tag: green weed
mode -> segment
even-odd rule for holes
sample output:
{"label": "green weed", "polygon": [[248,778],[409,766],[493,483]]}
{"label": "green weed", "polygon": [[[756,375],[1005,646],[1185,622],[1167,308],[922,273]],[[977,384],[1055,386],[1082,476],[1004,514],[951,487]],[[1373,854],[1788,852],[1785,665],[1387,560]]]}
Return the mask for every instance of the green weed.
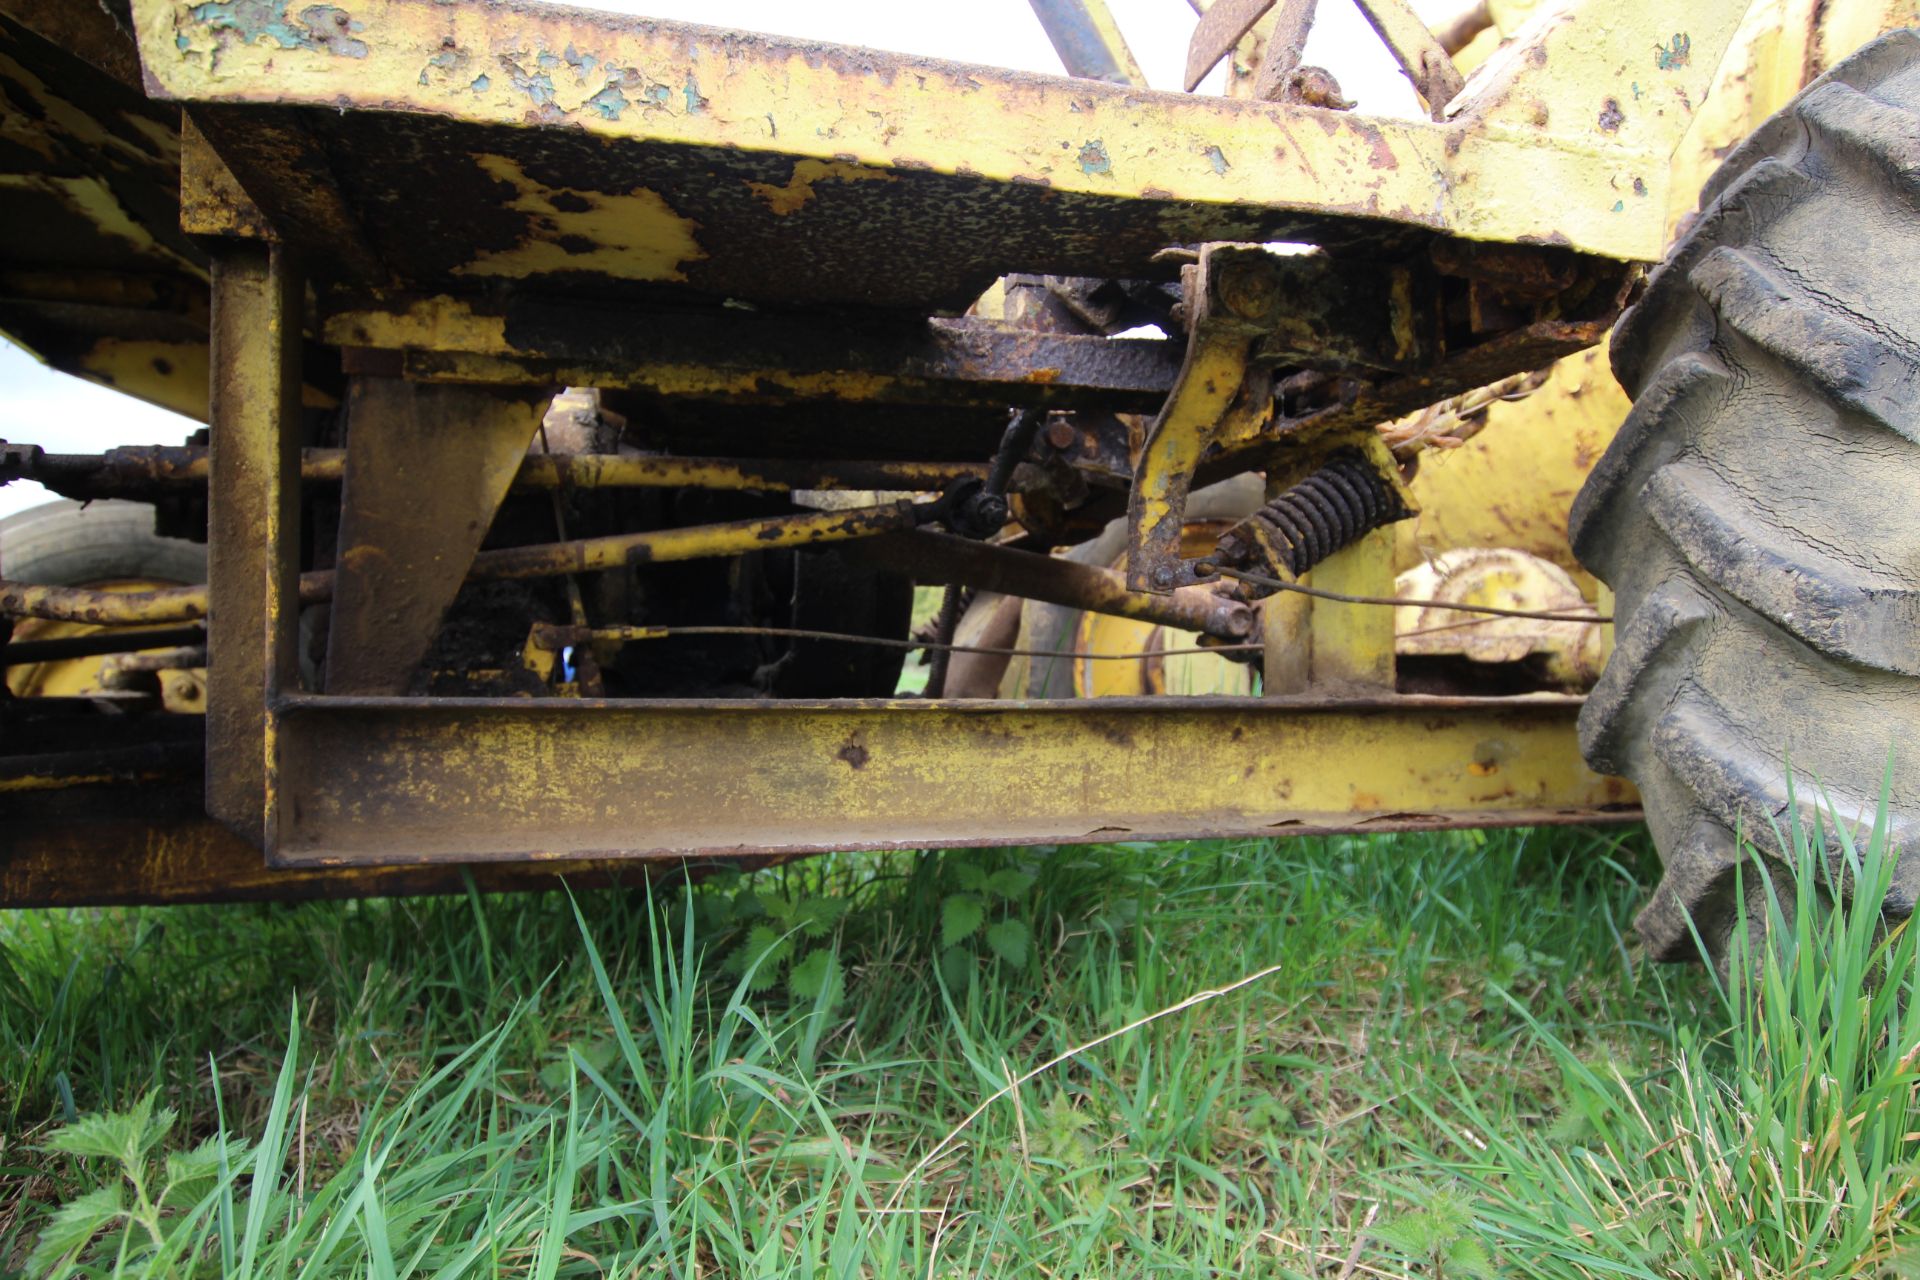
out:
{"label": "green weed", "polygon": [[1699,1022],[1679,1021],[1673,1051],[1648,1063],[1595,1054],[1513,1004],[1562,1073],[1561,1102],[1551,1122],[1515,1128],[1486,1112],[1476,1080],[1456,1072],[1453,1102],[1479,1136],[1438,1158],[1478,1194],[1476,1216],[1514,1274],[1548,1277],[1587,1276],[1806,1278],[1912,1273],[1916,1267],[1915,1208],[1920,1201],[1920,1137],[1915,1089],[1920,1088],[1920,937],[1907,922],[1888,929],[1883,914],[1895,861],[1884,824],[1857,845],[1852,832],[1794,817],[1785,834],[1789,868],[1752,860],[1742,873],[1767,879],[1765,928],[1737,930],[1729,983]]}
{"label": "green weed", "polygon": [[[1686,1274],[1600,1241],[1630,1204],[1656,1247],[1691,1236],[1682,1189],[1634,1114],[1696,1069],[1724,1093],[1741,1076],[1730,1009],[1701,970],[1647,967],[1623,939],[1650,865],[1644,843],[1569,830],[836,857],[649,892],[11,915],[0,926],[0,1271],[266,1276],[535,1274],[561,1276],[1362,1275],[1581,1274]],[[1802,1099],[1805,1124],[1766,1149],[1776,1161],[1805,1133],[1854,1135],[1792,1177],[1806,1202],[1775,1203],[1754,1165],[1736,1203],[1775,1214],[1783,1238],[1854,1212],[1814,1207],[1849,1151],[1899,1184],[1909,1077],[1888,1066],[1883,1042],[1911,1045],[1902,998],[1890,993],[1803,1037],[1796,1052],[1849,1035],[1879,1067],[1794,1096],[1786,1069],[1752,1087]],[[1909,1212],[1879,1191],[1880,1226],[1860,1237],[1891,1259]],[[1737,1034],[1783,1046],[1784,1029],[1759,1022]],[[1759,1129],[1725,1128],[1713,1141],[1774,1141]],[[120,1136],[88,1146],[89,1125]]]}

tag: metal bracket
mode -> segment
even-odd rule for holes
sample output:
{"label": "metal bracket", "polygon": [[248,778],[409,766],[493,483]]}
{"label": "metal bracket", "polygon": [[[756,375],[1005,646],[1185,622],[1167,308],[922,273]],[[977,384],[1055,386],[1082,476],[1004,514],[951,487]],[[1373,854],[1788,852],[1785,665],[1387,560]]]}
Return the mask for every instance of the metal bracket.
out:
{"label": "metal bracket", "polygon": [[1189,337],[1187,353],[1171,394],[1149,427],[1136,465],[1129,499],[1127,581],[1130,590],[1167,594],[1178,585],[1180,538],[1187,496],[1195,470],[1219,422],[1247,379],[1250,355],[1259,330],[1250,323],[1264,318],[1274,298],[1260,276],[1231,261],[1234,245],[1203,245],[1197,263],[1183,269]]}
{"label": "metal bracket", "polygon": [[411,384],[388,378],[357,378],[351,389],[338,557],[326,667],[327,692],[368,696],[403,694],[431,644],[539,428],[547,396],[499,394],[482,388]]}

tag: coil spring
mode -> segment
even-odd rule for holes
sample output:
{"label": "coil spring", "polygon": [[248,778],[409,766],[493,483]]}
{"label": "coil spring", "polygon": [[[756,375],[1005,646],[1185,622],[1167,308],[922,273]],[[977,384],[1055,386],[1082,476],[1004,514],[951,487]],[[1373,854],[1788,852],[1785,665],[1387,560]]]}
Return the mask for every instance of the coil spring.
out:
{"label": "coil spring", "polygon": [[[1396,493],[1359,452],[1346,452],[1332,456],[1320,469],[1268,502],[1222,540],[1222,554],[1243,564],[1269,547],[1279,561],[1272,566],[1297,576],[1371,530],[1398,519],[1404,513]],[[1257,526],[1261,539],[1249,536],[1248,525]]]}

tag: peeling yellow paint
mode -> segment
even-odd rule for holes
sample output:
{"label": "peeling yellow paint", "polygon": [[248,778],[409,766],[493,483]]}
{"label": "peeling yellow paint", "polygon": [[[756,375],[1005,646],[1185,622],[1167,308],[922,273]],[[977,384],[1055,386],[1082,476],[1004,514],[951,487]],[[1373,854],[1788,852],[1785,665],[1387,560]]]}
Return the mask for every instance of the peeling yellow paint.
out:
{"label": "peeling yellow paint", "polygon": [[141,254],[164,260],[171,265],[179,261],[178,256],[157,242],[150,233],[123,208],[111,190],[98,179],[90,177],[63,178],[38,174],[0,174],[0,188],[43,192],[64,204],[82,224],[99,234],[124,241]]}
{"label": "peeling yellow paint", "polygon": [[827,161],[804,157],[796,162],[790,179],[784,186],[755,182],[747,183],[753,194],[763,200],[775,215],[784,216],[791,214],[812,201],[815,195],[814,184],[822,180],[849,182],[864,181],[896,182],[896,176],[884,170],[839,160]]}
{"label": "peeling yellow paint", "polygon": [[660,194],[642,186],[623,194],[573,191],[571,203],[586,204],[582,210],[559,209],[551,195],[509,158],[485,154],[477,159],[488,175],[516,187],[517,194],[505,207],[533,215],[525,238],[511,248],[485,252],[457,270],[463,275],[515,277],[558,272],[603,272],[632,280],[684,281],[683,265],[709,256],[696,239],[697,223],[676,213]]}
{"label": "peeling yellow paint", "polygon": [[[594,138],[778,153],[844,181],[841,163],[883,173],[911,165],[980,182],[1044,183],[1054,191],[1381,217],[1486,240],[1540,239],[1610,256],[1651,261],[1659,255],[1665,161],[1701,97],[1742,6],[1707,6],[1689,23],[1692,62],[1661,75],[1662,106],[1633,113],[1618,135],[1595,136],[1583,94],[1629,92],[1633,72],[1620,73],[1620,58],[1670,34],[1666,13],[1611,14],[1603,0],[1584,0],[1527,46],[1539,56],[1490,58],[1444,122],[1375,119],[1289,104],[1234,103],[1079,80],[1029,76],[924,59],[854,56],[823,45],[768,38],[711,46],[677,23],[639,23],[554,6],[513,9],[412,0],[357,0],[351,9],[365,56],[271,39],[247,43],[201,19],[195,0],[134,0],[142,63],[158,94],[178,100],[434,113],[473,123],[523,128],[564,124]],[[804,207],[808,175],[752,195]],[[1644,176],[1649,198],[1611,209],[1636,176]],[[1549,95],[1551,128],[1537,125],[1531,103]],[[1210,155],[1244,157],[1219,172]]]}
{"label": "peeling yellow paint", "polygon": [[321,321],[320,336],[330,344],[391,350],[415,348],[469,352],[502,353],[518,350],[506,338],[504,316],[476,311],[467,300],[435,297],[385,300],[382,307],[326,315]]}
{"label": "peeling yellow paint", "polygon": [[206,344],[153,340],[100,338],[75,360],[69,371],[123,393],[200,421],[207,421],[209,408],[209,350]]}

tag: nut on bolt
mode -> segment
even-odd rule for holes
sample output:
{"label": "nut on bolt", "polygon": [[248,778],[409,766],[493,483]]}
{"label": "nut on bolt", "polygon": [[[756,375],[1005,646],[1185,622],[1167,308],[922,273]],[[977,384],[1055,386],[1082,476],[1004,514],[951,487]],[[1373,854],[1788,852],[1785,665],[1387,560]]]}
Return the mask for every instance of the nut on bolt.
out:
{"label": "nut on bolt", "polygon": [[1213,622],[1218,632],[1239,639],[1244,639],[1251,634],[1253,627],[1253,613],[1246,605],[1224,601],[1213,613]]}
{"label": "nut on bolt", "polygon": [[1150,579],[1154,587],[1162,589],[1170,589],[1175,585],[1176,574],[1172,566],[1162,565],[1157,567],[1152,571]]}
{"label": "nut on bolt", "polygon": [[1218,287],[1220,299],[1235,316],[1246,321],[1261,321],[1268,317],[1277,302],[1277,288],[1268,273],[1255,264],[1241,263],[1222,273]]}

